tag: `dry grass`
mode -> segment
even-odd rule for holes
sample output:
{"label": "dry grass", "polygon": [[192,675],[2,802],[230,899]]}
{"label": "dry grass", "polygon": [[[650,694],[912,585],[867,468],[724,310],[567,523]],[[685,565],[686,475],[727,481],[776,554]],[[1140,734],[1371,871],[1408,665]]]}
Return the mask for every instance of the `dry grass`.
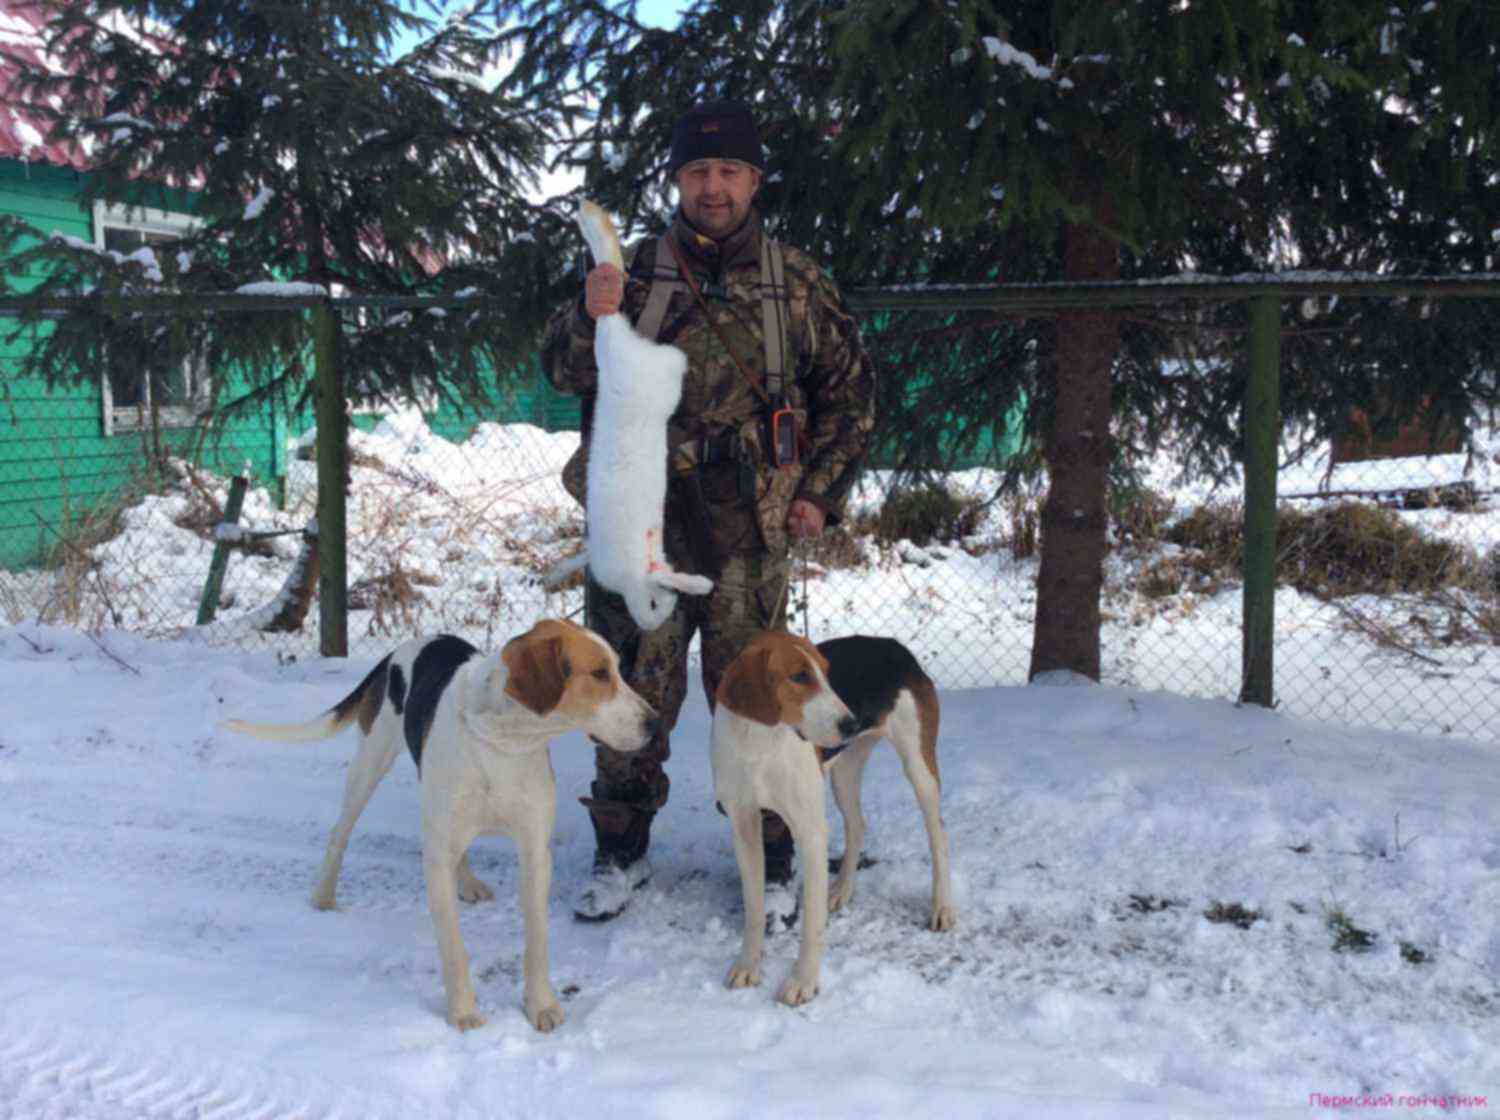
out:
{"label": "dry grass", "polygon": [[[1276,581],[1334,606],[1343,627],[1388,652],[1435,665],[1433,647],[1500,643],[1500,605],[1496,602],[1497,573],[1471,546],[1426,536],[1392,509],[1372,503],[1349,501],[1312,511],[1284,506],[1278,511]],[[1130,503],[1122,503],[1114,528],[1117,547],[1136,550],[1140,558],[1125,586],[1113,582],[1107,592],[1112,602],[1138,622],[1166,612],[1191,613],[1196,603],[1243,579],[1243,508],[1238,502],[1208,503],[1170,521],[1170,502],[1145,492]]]}
{"label": "dry grass", "polygon": [[1012,556],[1017,560],[1025,560],[1037,555],[1040,516],[1036,500],[1030,495],[1011,495],[1006,498],[1004,508],[1009,530],[1009,543]]}
{"label": "dry grass", "polygon": [[1241,930],[1248,930],[1263,916],[1260,911],[1248,908],[1237,902],[1228,904],[1215,900],[1204,912],[1203,917],[1210,922],[1218,924],[1230,924]]}
{"label": "dry grass", "polygon": [[[1391,595],[1399,592],[1433,594],[1452,588],[1478,589],[1486,586],[1488,575],[1474,550],[1466,545],[1428,538],[1390,509],[1348,501],[1328,508],[1309,511],[1283,507],[1278,513],[1276,582],[1325,599],[1356,595]],[[1239,573],[1243,560],[1242,510],[1238,503],[1201,506],[1169,528],[1165,539],[1200,555],[1206,564],[1223,573]]]}
{"label": "dry grass", "polygon": [[46,589],[39,601],[34,601],[26,616],[41,622],[93,630],[120,625],[124,616],[116,604],[123,590],[107,579],[93,555],[94,548],[118,536],[124,528],[124,512],[149,491],[141,479],[135,479],[108,500],[82,512],[64,511],[61,528],[43,526],[54,540],[41,567]]}
{"label": "dry grass", "polygon": [[1134,588],[1140,594],[1151,600],[1159,600],[1179,595],[1190,591],[1196,594],[1213,595],[1223,587],[1225,575],[1208,555],[1198,552],[1177,552],[1163,555],[1147,562],[1140,570],[1134,582]]}
{"label": "dry grass", "polygon": [[[403,463],[364,459],[360,462],[350,499],[351,557],[358,558],[360,578],[351,589],[351,608],[368,610],[370,631],[382,634],[461,628],[479,630],[504,624],[517,584],[480,573],[457,595],[433,593],[448,569],[479,553],[540,576],[578,547],[584,520],[574,506],[537,512],[523,499],[525,486],[450,494]],[[1282,507],[1278,532],[1278,582],[1337,605],[1346,626],[1383,648],[1426,659],[1434,646],[1500,642],[1500,607],[1495,598],[1497,575],[1469,547],[1428,538],[1390,509],[1349,502],[1316,511]],[[1207,504],[1176,518],[1171,498],[1148,491],[1134,491],[1114,503],[1111,538],[1116,554],[1106,592],[1114,617],[1184,616],[1242,578],[1242,509],[1234,502]],[[142,541],[138,557],[116,555],[108,578],[92,557],[95,546],[121,532],[123,510],[144,493],[142,480],[107,506],[73,518],[43,575],[0,581],[0,609],[11,622],[30,617],[79,627],[124,626],[151,634],[181,625],[148,597],[161,590],[152,573],[152,542]],[[893,541],[960,543],[967,551],[1008,548],[1016,558],[1034,557],[1038,547],[1038,494],[1008,494],[986,530],[988,502],[929,484],[891,494],[876,510],[835,526],[805,548],[810,575],[861,568]],[[188,498],[176,524],[207,540],[221,518],[222,481],[175,463],[156,482]],[[792,555],[800,573],[802,549]]]}
{"label": "dry grass", "polygon": [[881,542],[908,540],[920,548],[935,542],[953,543],[976,533],[983,519],[986,502],[978,498],[956,494],[941,485],[926,484],[894,491],[888,495],[877,513],[861,515],[853,520],[852,533],[857,536],[870,536]]}
{"label": "dry grass", "polygon": [[1176,508],[1174,499],[1145,488],[1136,488],[1126,493],[1114,495],[1111,522],[1116,544],[1120,546],[1146,546],[1161,541],[1172,520]]}
{"label": "dry grass", "polygon": [[[853,535],[845,525],[840,524],[825,531],[806,545],[807,558],[810,563],[826,570],[846,570],[861,567],[866,563],[864,548],[860,540]],[[800,546],[793,545],[793,559],[800,565]]]}

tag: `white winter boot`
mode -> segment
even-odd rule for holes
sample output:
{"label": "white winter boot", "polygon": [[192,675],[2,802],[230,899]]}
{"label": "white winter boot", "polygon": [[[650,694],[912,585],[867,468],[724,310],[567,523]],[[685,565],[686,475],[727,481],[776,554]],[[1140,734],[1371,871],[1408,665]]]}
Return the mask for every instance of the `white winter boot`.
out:
{"label": "white winter boot", "polygon": [[622,868],[603,858],[596,858],[592,874],[580,890],[574,904],[574,916],[582,921],[605,922],[618,916],[628,907],[635,891],[646,885],[650,878],[652,869],[648,860],[644,856]]}

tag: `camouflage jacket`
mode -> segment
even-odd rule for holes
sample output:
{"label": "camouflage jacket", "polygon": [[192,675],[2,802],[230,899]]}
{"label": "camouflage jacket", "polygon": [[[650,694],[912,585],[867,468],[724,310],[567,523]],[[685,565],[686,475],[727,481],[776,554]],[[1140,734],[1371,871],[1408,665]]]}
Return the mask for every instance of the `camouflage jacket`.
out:
{"label": "camouflage jacket", "polygon": [[[789,345],[783,389],[803,437],[799,463],[778,469],[766,461],[766,403],[725,349],[721,333],[752,377],[764,384],[765,356],[758,215],[752,214],[744,227],[721,244],[700,236],[679,216],[669,231],[691,268],[718,331],[705,319],[703,307],[686,289],[673,293],[656,340],[682,348],[690,361],[679,406],[669,425],[668,448],[687,447],[695,440],[739,433],[745,462],[754,465],[754,500],[747,496],[739,467],[698,467],[720,553],[766,550],[779,555],[787,550],[786,514],[793,499],[804,499],[822,508],[830,525],[838,521],[863,460],[874,424],[875,375],[855,322],[835,285],[806,253],[783,245],[790,312]],[[576,499],[584,500],[589,407],[598,376],[593,349],[594,325],[579,299],[558,310],[547,326],[542,345],[543,372],[556,388],[585,397],[584,445],[564,472],[564,483]],[[645,306],[655,268],[657,238],[646,238],[626,250],[627,274],[623,311],[635,323]],[[667,525],[689,515],[668,493]],[[680,454],[671,464],[675,473],[684,469]]]}

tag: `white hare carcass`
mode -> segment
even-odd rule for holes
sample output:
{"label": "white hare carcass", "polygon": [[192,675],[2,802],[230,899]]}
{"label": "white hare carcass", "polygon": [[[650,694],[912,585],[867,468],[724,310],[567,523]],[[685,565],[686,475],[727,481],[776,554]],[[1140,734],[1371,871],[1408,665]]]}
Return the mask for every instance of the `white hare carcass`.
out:
{"label": "white hare carcass", "polygon": [[[586,563],[596,583],[622,596],[636,624],[646,631],[658,628],[673,612],[679,593],[708,594],[714,586],[710,578],[673,571],[663,551],[663,522],[668,466],[667,423],[679,402],[687,361],[682,351],[638,336],[624,315],[617,312],[597,319],[595,345],[598,380],[590,438],[586,495]],[[624,262],[617,234],[607,214],[595,204],[583,200],[576,218],[597,264],[610,263],[623,270]]]}

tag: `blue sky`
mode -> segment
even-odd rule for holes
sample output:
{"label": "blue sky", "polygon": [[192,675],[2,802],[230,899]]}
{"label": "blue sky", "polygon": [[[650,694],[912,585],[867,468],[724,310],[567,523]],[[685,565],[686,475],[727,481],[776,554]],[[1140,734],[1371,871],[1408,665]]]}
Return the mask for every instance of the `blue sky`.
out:
{"label": "blue sky", "polygon": [[666,27],[675,25],[684,9],[689,6],[690,0],[643,0],[638,9],[638,17],[644,22],[658,26]]}
{"label": "blue sky", "polygon": [[[682,11],[690,5],[691,0],[641,0],[637,9],[637,16],[643,22],[655,26],[668,27],[676,25]],[[434,18],[430,6],[421,0],[403,0],[403,7],[429,18]],[[398,54],[406,48],[405,37],[400,37],[398,41],[397,49],[394,53]]]}

